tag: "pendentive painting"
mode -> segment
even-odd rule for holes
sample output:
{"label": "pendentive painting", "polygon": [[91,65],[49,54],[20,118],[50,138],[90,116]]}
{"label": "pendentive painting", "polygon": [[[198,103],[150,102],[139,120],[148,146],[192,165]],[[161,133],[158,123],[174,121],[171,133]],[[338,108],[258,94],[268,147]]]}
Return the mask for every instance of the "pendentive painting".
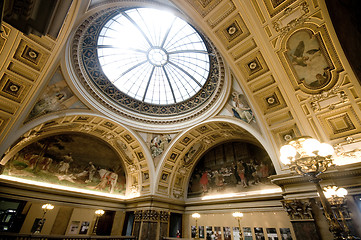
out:
{"label": "pendentive painting", "polygon": [[106,143],[99,139],[90,135],[76,134],[71,133],[51,136],[41,139],[27,146],[14,155],[7,163],[3,174],[19,178],[76,188],[86,189],[86,190],[123,195],[125,194],[126,182],[124,169],[121,160],[115,151],[109,147]]}
{"label": "pendentive painting", "polygon": [[275,175],[275,169],[266,151],[260,147],[246,142],[230,142],[214,147],[202,156],[194,169],[188,185],[188,198],[231,193],[246,193],[246,192],[266,190],[275,188],[268,178],[271,175]]}
{"label": "pendentive painting", "polygon": [[298,82],[303,83],[305,87],[312,89],[319,89],[323,87],[328,84],[331,79],[331,75],[330,71],[333,67],[328,60],[328,55],[324,47],[322,40],[318,36],[307,30],[301,30],[294,33],[289,39],[287,45],[288,50],[286,54],[288,59],[290,63],[290,66],[296,76]]}
{"label": "pendentive painting", "polygon": [[54,112],[69,109],[88,109],[72,92],[68,86],[60,70],[57,70],[52,77],[49,82],[45,89],[39,97],[33,108],[27,117],[26,121],[28,121],[43,115]]}

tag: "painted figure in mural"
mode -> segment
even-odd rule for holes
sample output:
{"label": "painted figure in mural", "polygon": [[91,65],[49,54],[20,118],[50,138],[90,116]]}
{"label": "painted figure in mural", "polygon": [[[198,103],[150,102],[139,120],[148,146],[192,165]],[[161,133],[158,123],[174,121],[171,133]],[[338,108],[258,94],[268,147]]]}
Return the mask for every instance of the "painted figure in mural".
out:
{"label": "painted figure in mural", "polygon": [[208,191],[208,187],[209,177],[208,171],[205,171],[205,173],[204,171],[200,180],[200,183],[202,187],[203,192],[207,192]]}
{"label": "painted figure in mural", "polygon": [[100,178],[101,176],[100,183],[94,188],[96,189],[103,190],[107,187],[109,187],[109,192],[112,193],[113,193],[117,183],[118,178],[118,174],[115,173],[111,171],[104,169],[100,169],[99,172]]}
{"label": "painted figure in mural", "polygon": [[41,163],[40,161],[41,170],[43,170],[48,171],[53,161],[53,159],[49,157],[43,157]]}
{"label": "painted figure in mural", "polygon": [[245,168],[246,166],[244,162],[242,161],[241,161],[237,163],[237,170],[239,177],[241,181],[240,182],[242,186],[246,188],[247,186],[248,188],[247,178],[246,180],[245,173]]}
{"label": "painted figure in mural", "polygon": [[217,171],[215,171],[215,176],[214,174],[215,182],[217,187],[217,191],[219,191],[223,190],[224,184],[224,179],[222,175],[223,174],[221,174]]}
{"label": "painted figure in mural", "polygon": [[252,111],[251,108],[247,107],[245,103],[241,100],[241,94],[239,94],[236,92],[235,91],[232,95],[232,107],[233,105],[232,111],[233,109],[234,116],[248,123],[249,123],[253,120],[254,122],[254,116]]}
{"label": "painted figure in mural", "polygon": [[95,173],[96,175],[97,170],[95,166],[94,166],[92,162],[89,162],[88,171],[89,175],[88,180],[84,181],[87,182],[92,182],[94,178]]}
{"label": "painted figure in mural", "polygon": [[39,157],[39,155],[37,154],[28,154],[30,153],[24,155],[24,160],[28,161],[29,167],[30,169],[34,169],[35,165],[36,162]]}
{"label": "painted figure in mural", "polygon": [[61,103],[65,100],[66,96],[64,92],[58,92],[53,95],[49,96],[47,96],[39,100],[35,105],[30,114],[33,118],[33,116],[42,115],[51,112],[56,111],[59,107]]}
{"label": "painted figure in mural", "polygon": [[[79,180],[81,180],[87,183],[93,182],[95,174],[97,173],[97,169],[96,168],[91,161],[89,164],[82,172],[75,174],[75,177]],[[84,180],[85,179],[87,180]]]}
{"label": "painted figure in mural", "polygon": [[150,144],[150,148],[152,153],[152,157],[154,158],[162,154],[165,149],[166,149],[166,145],[171,141],[171,138],[169,134],[164,134],[156,136],[151,140]]}
{"label": "painted figure in mural", "polygon": [[59,164],[58,173],[65,174],[67,174],[70,166],[70,163],[73,162],[73,157],[72,159],[71,153],[69,153],[65,156],[64,157],[64,161],[61,161]]}

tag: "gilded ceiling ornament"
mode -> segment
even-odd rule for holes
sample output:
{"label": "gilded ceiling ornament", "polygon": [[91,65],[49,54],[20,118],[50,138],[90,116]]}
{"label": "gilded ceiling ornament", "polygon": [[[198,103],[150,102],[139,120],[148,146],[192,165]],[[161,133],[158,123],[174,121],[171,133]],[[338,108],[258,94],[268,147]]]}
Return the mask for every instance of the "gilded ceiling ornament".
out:
{"label": "gilded ceiling ornament", "polygon": [[328,91],[325,91],[319,94],[312,95],[310,98],[310,103],[312,110],[316,112],[326,108],[330,109],[330,110],[335,108],[336,106],[349,101],[349,100],[346,93],[338,87],[336,87]]}
{"label": "gilded ceiling ornament", "polygon": [[[278,34],[279,32],[281,37],[288,33],[288,32],[296,27],[301,25],[307,21],[309,20],[308,13],[310,12],[308,4],[306,2],[302,2],[296,9],[290,7],[284,10],[284,12],[283,16],[272,22],[274,30],[275,29]],[[291,18],[293,20],[288,20]]]}

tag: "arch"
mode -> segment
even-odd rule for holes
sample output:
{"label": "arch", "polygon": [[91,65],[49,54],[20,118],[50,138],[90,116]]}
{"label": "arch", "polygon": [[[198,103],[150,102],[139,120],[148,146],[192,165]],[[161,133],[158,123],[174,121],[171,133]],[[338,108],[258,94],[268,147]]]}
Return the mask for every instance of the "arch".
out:
{"label": "arch", "polygon": [[[86,134],[105,142],[119,155],[123,162],[127,180],[127,188],[126,197],[132,197],[150,193],[152,191],[150,183],[154,174],[154,166],[148,162],[151,159],[150,154],[143,141],[136,133],[126,127],[119,124],[107,118],[94,114],[86,113],[82,114],[68,112],[61,117],[56,114],[50,114],[38,119],[34,122],[30,122],[17,131],[16,136],[18,140],[13,140],[12,145],[2,159],[0,163],[4,165],[18,152],[25,147],[39,140],[49,136],[65,133],[69,133]],[[148,178],[141,177],[146,173]]]}
{"label": "arch", "polygon": [[230,117],[216,117],[193,127],[177,136],[174,141],[165,154],[159,167],[156,172],[156,182],[158,186],[154,186],[155,192],[162,195],[168,195],[174,198],[183,199],[185,195],[184,189],[186,189],[191,173],[197,162],[206,150],[211,148],[216,145],[226,141],[237,140],[245,140],[264,149],[269,156],[277,173],[281,172],[281,167],[273,148],[262,135],[248,124]]}

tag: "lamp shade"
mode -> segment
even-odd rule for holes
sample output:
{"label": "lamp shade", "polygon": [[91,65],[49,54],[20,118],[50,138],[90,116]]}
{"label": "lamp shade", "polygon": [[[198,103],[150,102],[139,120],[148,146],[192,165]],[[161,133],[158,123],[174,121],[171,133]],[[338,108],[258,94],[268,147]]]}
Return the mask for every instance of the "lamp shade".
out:
{"label": "lamp shade", "polygon": [[293,146],[289,145],[285,145],[283,146],[282,146],[280,150],[281,156],[283,156],[283,158],[285,158],[290,159],[295,157],[297,153],[296,149]]}
{"label": "lamp shade", "polygon": [[192,219],[193,218],[197,219],[200,218],[200,214],[198,213],[193,213],[192,215]]}
{"label": "lamp shade", "polygon": [[95,211],[95,213],[97,216],[101,216],[106,212],[104,210],[100,209],[99,209]]}
{"label": "lamp shade", "polygon": [[302,146],[305,151],[307,155],[312,156],[319,152],[320,146],[321,145],[319,141],[315,139],[311,138],[310,138],[303,140]]}
{"label": "lamp shade", "polygon": [[233,215],[233,217],[238,218],[242,218],[243,217],[243,213],[239,212],[235,212],[231,215]]}
{"label": "lamp shade", "polygon": [[43,206],[42,204],[42,209],[45,210],[51,210],[55,207],[51,204],[44,204]]}
{"label": "lamp shade", "polygon": [[348,192],[347,191],[345,188],[338,188],[336,192],[337,197],[342,197],[342,198],[346,196]]}
{"label": "lamp shade", "polygon": [[326,143],[321,143],[323,144],[320,144],[318,155],[319,153],[319,155],[324,157],[333,155],[334,151],[334,149],[331,145]]}

